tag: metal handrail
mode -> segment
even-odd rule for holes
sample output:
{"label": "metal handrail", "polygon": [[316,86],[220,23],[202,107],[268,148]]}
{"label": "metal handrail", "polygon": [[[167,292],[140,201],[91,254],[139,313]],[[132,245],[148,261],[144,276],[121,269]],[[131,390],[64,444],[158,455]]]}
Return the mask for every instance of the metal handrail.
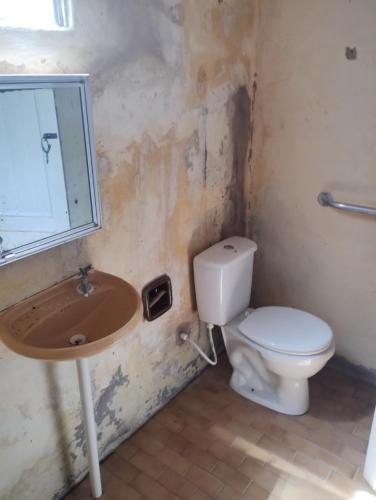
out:
{"label": "metal handrail", "polygon": [[376,217],[376,208],[353,204],[335,201],[331,193],[329,192],[321,192],[318,197],[318,201],[320,205],[325,206],[329,206],[338,209],[355,213],[371,215]]}

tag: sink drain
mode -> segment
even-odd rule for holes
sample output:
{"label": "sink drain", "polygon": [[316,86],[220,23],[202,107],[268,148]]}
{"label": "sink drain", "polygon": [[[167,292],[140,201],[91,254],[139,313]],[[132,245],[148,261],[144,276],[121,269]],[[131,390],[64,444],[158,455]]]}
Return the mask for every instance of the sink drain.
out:
{"label": "sink drain", "polygon": [[82,334],[78,334],[71,336],[69,340],[70,344],[71,344],[75,346],[81,345],[86,343],[87,339],[86,335]]}

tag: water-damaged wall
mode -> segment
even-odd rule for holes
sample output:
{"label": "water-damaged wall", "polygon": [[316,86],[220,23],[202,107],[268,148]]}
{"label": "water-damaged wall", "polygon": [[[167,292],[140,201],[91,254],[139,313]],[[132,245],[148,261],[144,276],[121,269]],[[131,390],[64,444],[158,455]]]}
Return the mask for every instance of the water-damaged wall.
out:
{"label": "water-damaged wall", "polygon": [[[191,266],[192,256],[223,236],[244,233],[247,186],[249,182],[250,131],[252,126],[253,72],[255,37],[255,2],[248,0],[183,0],[77,0],[73,3],[75,24],[73,32],[0,31],[0,73],[90,73],[93,90],[94,123],[104,228],[94,235],[9,265],[0,269],[0,310],[75,273],[79,265],[91,262],[95,268],[115,274],[129,281],[139,289],[153,277],[168,272],[173,282],[174,306],[166,315],[151,323],[142,322],[130,335],[112,349],[91,359],[93,388],[101,454],[106,454],[186,384],[203,366],[189,346],[176,346],[176,330],[181,322],[191,322],[193,335],[205,346],[205,336],[200,335],[193,299]],[[6,499],[48,499],[59,496],[86,468],[77,383],[74,363],[51,364],[22,358],[0,346],[0,497]]]}
{"label": "water-damaged wall", "polygon": [[259,246],[255,269],[255,302],[260,305],[271,304],[288,305],[305,309],[320,316],[332,325],[338,353],[352,362],[376,370],[376,313],[375,302],[376,280],[375,254],[376,242],[376,224],[374,218],[350,214],[322,207],[316,201],[320,191],[331,191],[338,200],[376,206],[376,137],[376,61],[375,57],[376,33],[374,22],[376,18],[376,3],[372,1],[312,0],[263,0],[260,4],[260,19],[257,57],[258,87],[255,118],[256,178],[253,188],[256,198],[253,220],[253,235]]}

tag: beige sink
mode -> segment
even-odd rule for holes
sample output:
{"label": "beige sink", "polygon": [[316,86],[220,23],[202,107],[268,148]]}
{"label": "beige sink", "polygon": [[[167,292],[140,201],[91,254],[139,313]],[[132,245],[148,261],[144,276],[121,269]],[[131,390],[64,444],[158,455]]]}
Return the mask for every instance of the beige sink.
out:
{"label": "beige sink", "polygon": [[129,283],[115,276],[97,271],[89,271],[89,282],[93,287],[91,293],[86,297],[79,293],[80,277],[73,277],[22,302],[0,313],[0,336],[6,346],[17,353],[27,357],[54,361],[65,360],[72,360],[90,356],[100,352],[109,347],[129,332],[139,320],[141,315],[141,302],[138,293]]}

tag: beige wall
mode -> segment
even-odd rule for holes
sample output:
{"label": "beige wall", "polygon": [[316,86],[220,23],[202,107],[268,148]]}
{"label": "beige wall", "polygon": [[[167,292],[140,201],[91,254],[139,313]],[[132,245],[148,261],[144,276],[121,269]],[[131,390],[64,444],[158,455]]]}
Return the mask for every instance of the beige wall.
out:
{"label": "beige wall", "polygon": [[[249,174],[246,164],[249,146],[256,16],[254,2],[249,0],[204,1],[188,0],[75,0],[74,4],[75,30],[70,33],[54,33],[1,31],[0,36],[1,56],[0,73],[90,73],[93,87],[94,123],[103,213],[103,230],[89,237],[0,268],[0,310],[75,273],[79,265],[91,262],[95,268],[115,274],[130,281],[139,289],[152,278],[166,272],[173,278],[174,306],[170,312],[152,323],[144,322],[120,344],[91,360],[101,454],[107,453],[187,383],[203,366],[190,347],[176,345],[176,329],[181,322],[190,322],[196,340],[200,332],[192,301],[191,256],[226,234],[242,234],[245,224],[244,213]],[[0,499],[48,500],[63,490],[86,468],[75,367],[73,363],[50,364],[22,358],[0,346]],[[205,346],[206,336],[200,335],[200,342]]]}
{"label": "beige wall", "polygon": [[[260,5],[260,20],[257,50],[258,89],[256,103],[255,164],[257,173],[253,187],[252,199],[254,203],[252,223],[253,236],[259,245],[254,280],[254,300],[258,305],[277,304],[298,307],[319,315],[333,326],[338,353],[352,362],[376,370],[376,219],[342,213],[317,205],[317,194],[326,189],[340,200],[376,206],[376,55],[376,3],[372,0],[345,1],[341,0],[261,0]],[[346,47],[357,48],[357,59],[351,61],[345,56]]]}

